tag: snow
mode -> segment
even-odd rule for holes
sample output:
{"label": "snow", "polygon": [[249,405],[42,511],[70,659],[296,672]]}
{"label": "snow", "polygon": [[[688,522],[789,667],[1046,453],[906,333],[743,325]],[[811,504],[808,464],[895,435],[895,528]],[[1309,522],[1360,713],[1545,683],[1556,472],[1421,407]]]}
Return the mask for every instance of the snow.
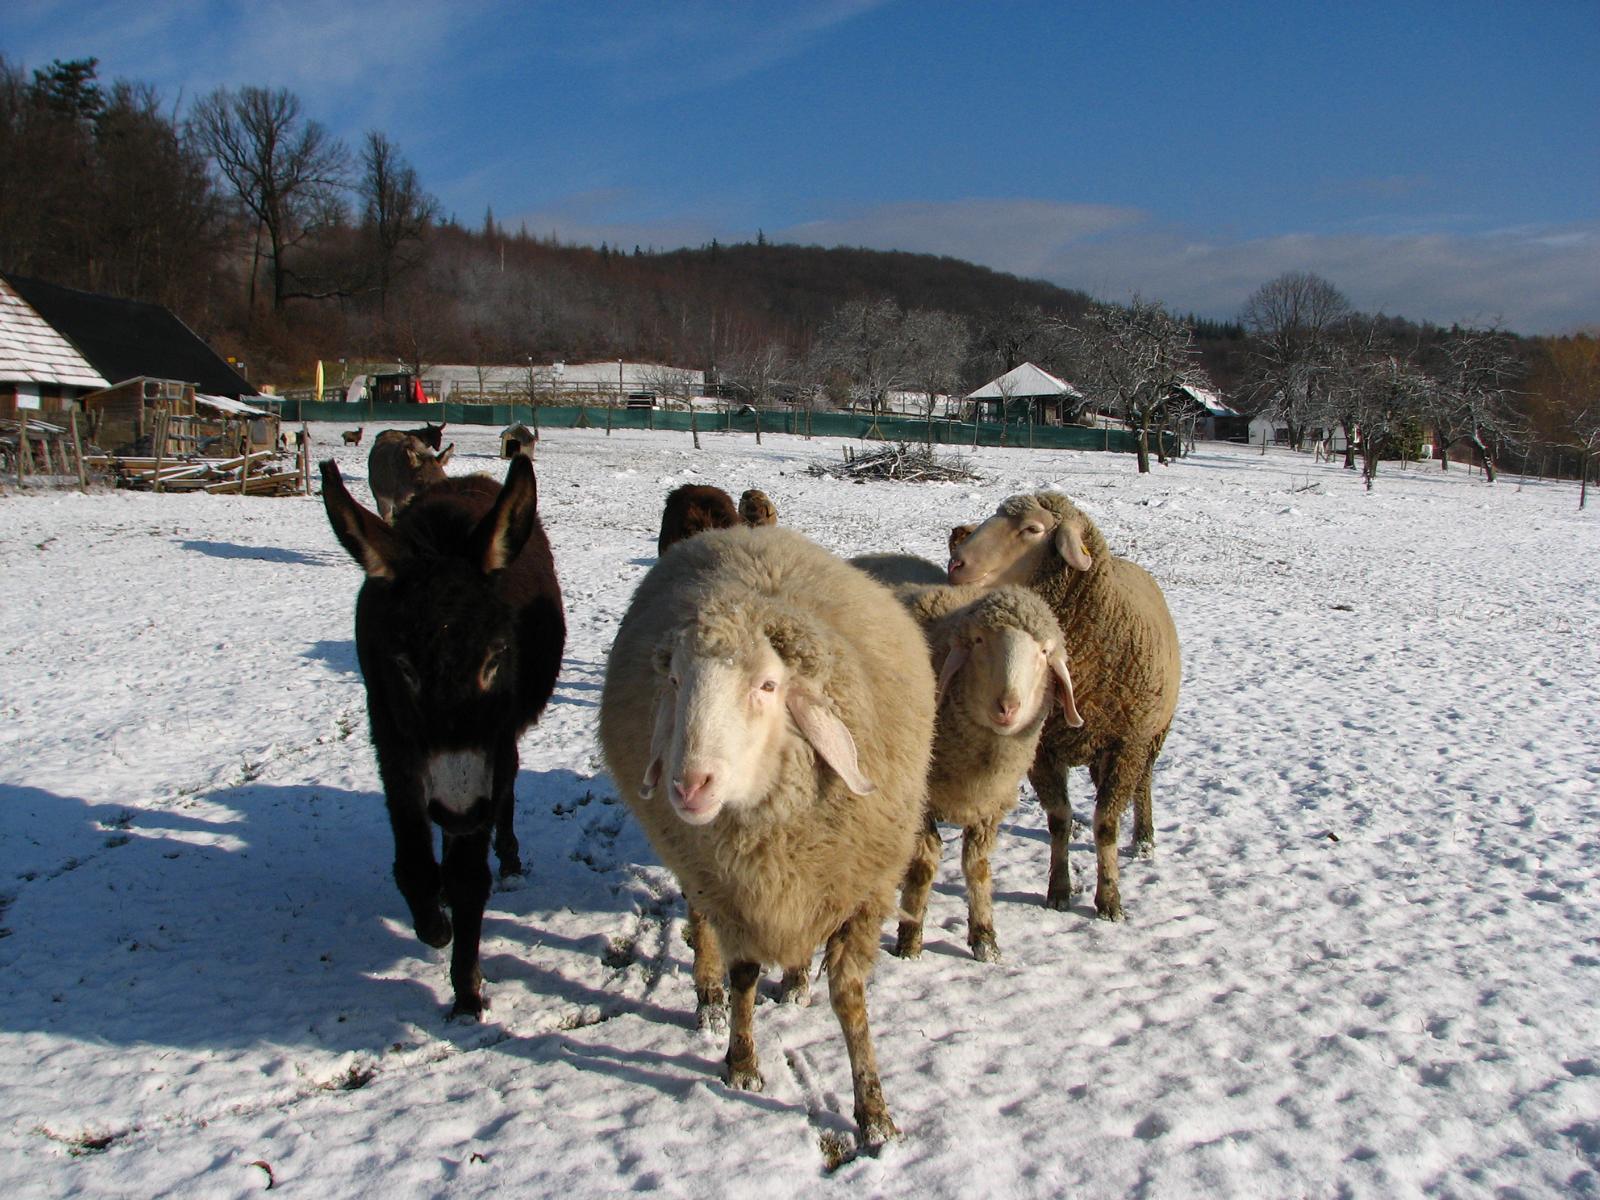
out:
{"label": "snow", "polygon": [[[415,941],[390,873],[391,849],[350,636],[359,572],[334,542],[318,500],[55,491],[0,499],[0,1173],[4,1196],[301,1195],[741,1195],[1550,1196],[1600,1193],[1600,540],[1573,487],[1386,465],[1370,495],[1351,473],[1292,454],[1214,447],[1141,478],[1127,455],[977,449],[983,485],[849,484],[802,473],[841,442],[703,432],[698,454],[685,434],[544,430],[538,457],[542,509],[565,589],[570,635],[556,701],[523,743],[517,819],[528,876],[491,896],[482,952],[492,1008],[481,1026],[447,1022],[446,956]],[[724,1043],[696,1031],[681,900],[603,773],[593,731],[607,650],[632,589],[651,563],[661,497],[688,479],[770,493],[784,521],[843,554],[898,549],[942,558],[947,530],[1016,491],[1059,486],[1094,515],[1116,549],[1148,566],[1165,587],[1185,644],[1184,696],[1155,779],[1157,858],[1123,867],[1126,924],[1096,922],[1088,894],[1067,914],[1042,909],[1048,840],[1031,794],[1002,832],[994,863],[1000,965],[971,959],[951,829],[919,961],[880,957],[868,996],[886,1098],[907,1139],[828,1171],[828,1152],[851,1139],[849,1068],[823,984],[805,1009],[762,1003],[756,1021],[767,1092],[733,1093],[719,1079]],[[494,429],[453,428],[454,470],[502,472]],[[335,426],[312,426],[318,447],[361,481],[366,449],[342,447]],[[1093,854],[1080,832],[1073,865],[1092,889]],[[1088,775],[1071,780],[1078,818],[1090,812]]]}

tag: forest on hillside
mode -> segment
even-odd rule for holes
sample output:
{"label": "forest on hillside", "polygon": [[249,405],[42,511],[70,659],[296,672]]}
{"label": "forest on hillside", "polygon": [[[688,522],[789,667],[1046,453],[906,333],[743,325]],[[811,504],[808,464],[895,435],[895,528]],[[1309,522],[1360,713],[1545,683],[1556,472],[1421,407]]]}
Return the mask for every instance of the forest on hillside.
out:
{"label": "forest on hillside", "polygon": [[942,256],[756,242],[677,249],[575,245],[498,222],[491,211],[469,225],[441,208],[399,146],[376,129],[351,148],[340,141],[286,88],[220,88],[179,108],[141,81],[102,81],[92,57],[32,69],[0,59],[0,271],[167,305],[216,348],[241,360],[252,380],[284,387],[308,381],[317,359],[494,365],[624,357],[707,371],[707,377],[762,401],[803,393],[825,402],[877,407],[891,390],[961,394],[1028,360],[1073,381],[1095,405],[1142,435],[1168,426],[1174,389],[1183,384],[1219,391],[1244,412],[1270,414],[1296,448],[1341,429],[1346,443],[1381,457],[1405,453],[1421,429],[1487,463],[1526,457],[1535,445],[1586,465],[1600,449],[1600,356],[1594,335],[1525,339],[1510,331],[1447,329],[1353,309],[1332,283],[1301,271],[1263,282],[1231,322],[1170,313],[1156,297],[1109,305],[1076,291]]}

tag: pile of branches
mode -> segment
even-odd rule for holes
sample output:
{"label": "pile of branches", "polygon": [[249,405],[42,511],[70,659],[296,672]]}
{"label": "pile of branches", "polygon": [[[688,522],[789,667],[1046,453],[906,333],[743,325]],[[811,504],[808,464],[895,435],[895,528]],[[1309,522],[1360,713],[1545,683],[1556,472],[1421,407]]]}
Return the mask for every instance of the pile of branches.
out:
{"label": "pile of branches", "polygon": [[857,453],[848,445],[843,447],[843,462],[816,462],[807,469],[809,474],[861,482],[868,480],[892,480],[908,482],[978,482],[982,478],[972,471],[965,460],[956,455],[936,455],[930,447],[901,442],[867,453]]}

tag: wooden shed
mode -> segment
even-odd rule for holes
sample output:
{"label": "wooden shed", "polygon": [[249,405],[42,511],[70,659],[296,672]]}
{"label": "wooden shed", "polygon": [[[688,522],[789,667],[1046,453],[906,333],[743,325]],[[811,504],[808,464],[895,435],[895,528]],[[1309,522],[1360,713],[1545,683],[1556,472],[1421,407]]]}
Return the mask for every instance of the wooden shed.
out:
{"label": "wooden shed", "polygon": [[[92,441],[114,454],[137,454],[166,456],[245,453],[249,450],[276,447],[279,417],[229,397],[198,393],[191,383],[138,376],[85,396],[83,402]],[[166,437],[162,446],[154,446],[160,416]]]}
{"label": "wooden shed", "polygon": [[505,428],[500,435],[501,457],[508,460],[513,459],[520,455],[525,455],[530,458],[534,457],[539,438],[538,432],[521,423],[516,423]]}

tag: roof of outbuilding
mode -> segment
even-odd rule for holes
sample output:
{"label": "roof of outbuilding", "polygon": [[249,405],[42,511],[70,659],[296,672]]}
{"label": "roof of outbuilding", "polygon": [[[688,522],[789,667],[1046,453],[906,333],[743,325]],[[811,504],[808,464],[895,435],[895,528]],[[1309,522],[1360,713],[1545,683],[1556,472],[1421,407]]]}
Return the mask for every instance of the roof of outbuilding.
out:
{"label": "roof of outbuilding", "polygon": [[61,385],[83,388],[104,388],[108,382],[72,344],[57,331],[0,276],[0,382]]}
{"label": "roof of outbuilding", "polygon": [[1068,396],[1082,399],[1082,394],[1072,385],[1030,362],[1025,362],[966,396],[970,400],[1001,399],[1016,399],[1045,396]]}
{"label": "roof of outbuilding", "polygon": [[234,398],[255,393],[255,389],[173,313],[159,305],[82,291],[14,275],[1,277],[53,329],[72,344],[102,380],[86,386],[99,386],[139,377],[178,380],[195,385],[202,392]]}

